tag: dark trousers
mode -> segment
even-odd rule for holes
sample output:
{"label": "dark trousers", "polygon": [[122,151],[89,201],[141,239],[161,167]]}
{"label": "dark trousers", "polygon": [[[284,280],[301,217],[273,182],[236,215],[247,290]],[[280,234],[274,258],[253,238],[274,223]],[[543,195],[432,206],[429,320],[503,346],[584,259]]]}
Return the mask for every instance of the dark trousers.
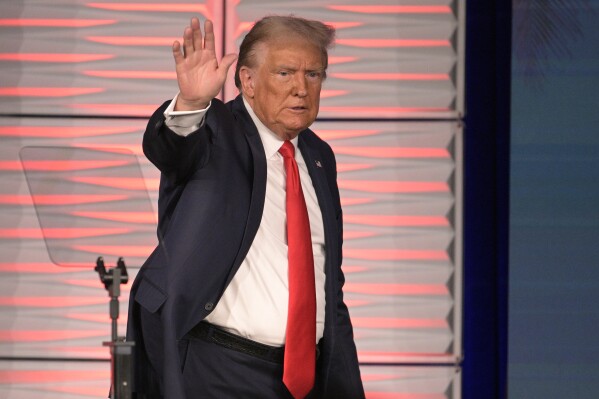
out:
{"label": "dark trousers", "polygon": [[[182,369],[183,381],[186,399],[247,399],[293,399],[282,381],[283,371],[283,365],[263,359],[190,336],[186,336],[179,344],[182,361]],[[159,334],[155,333],[158,328],[161,332],[162,327],[158,316],[150,313],[142,308],[141,314],[142,330],[151,329],[153,339],[144,339],[144,347],[152,368],[157,376],[159,383],[162,372],[162,341]],[[306,399],[321,399],[319,375],[317,370],[315,387]]]}

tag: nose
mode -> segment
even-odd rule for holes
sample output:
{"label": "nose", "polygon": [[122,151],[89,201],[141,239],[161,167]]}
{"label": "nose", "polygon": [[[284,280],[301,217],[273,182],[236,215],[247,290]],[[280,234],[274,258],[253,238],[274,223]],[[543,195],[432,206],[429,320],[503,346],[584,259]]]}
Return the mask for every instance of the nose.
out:
{"label": "nose", "polygon": [[294,85],[295,92],[294,94],[299,97],[303,97],[307,96],[307,86],[306,77],[302,74],[295,74]]}

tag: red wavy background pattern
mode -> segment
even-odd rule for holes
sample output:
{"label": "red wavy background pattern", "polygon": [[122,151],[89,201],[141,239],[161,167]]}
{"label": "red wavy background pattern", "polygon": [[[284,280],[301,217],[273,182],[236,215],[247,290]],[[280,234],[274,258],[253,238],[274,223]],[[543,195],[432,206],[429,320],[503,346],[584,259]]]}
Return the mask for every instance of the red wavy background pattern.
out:
{"label": "red wavy background pattern", "polygon": [[[417,2],[307,1],[300,2],[255,0],[214,0],[176,3],[63,0],[28,0],[0,5],[2,83],[0,90],[0,172],[3,182],[0,189],[0,394],[10,398],[105,398],[109,381],[108,351],[100,343],[109,339],[108,298],[93,269],[96,256],[103,255],[110,265],[123,255],[133,275],[156,244],[156,200],[159,176],[141,153],[140,143],[146,120],[158,104],[176,94],[176,84],[169,47],[192,15],[212,19],[222,30],[216,41],[220,53],[234,51],[254,20],[268,14],[294,14],[327,22],[338,29],[338,40],[330,55],[330,69],[322,94],[320,118],[312,128],[331,144],[336,153],[345,224],[344,249],[345,293],[352,317],[368,399],[402,398],[423,399],[459,398],[460,392],[461,324],[461,216],[462,212],[461,119],[463,112],[463,2],[458,0]],[[128,286],[123,287],[120,328],[124,332]],[[220,97],[227,101],[237,94],[230,78]]]}

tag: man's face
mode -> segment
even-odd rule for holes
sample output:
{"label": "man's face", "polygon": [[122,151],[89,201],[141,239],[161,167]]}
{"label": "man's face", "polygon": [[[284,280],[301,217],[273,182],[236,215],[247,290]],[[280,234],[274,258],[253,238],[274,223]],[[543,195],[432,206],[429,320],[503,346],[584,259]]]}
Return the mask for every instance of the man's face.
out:
{"label": "man's face", "polygon": [[310,43],[300,39],[294,40],[285,40],[259,45],[256,54],[256,66],[247,72],[249,77],[243,91],[257,116],[267,127],[284,140],[292,139],[314,122],[318,113],[321,87],[324,76],[323,63],[319,49]]}

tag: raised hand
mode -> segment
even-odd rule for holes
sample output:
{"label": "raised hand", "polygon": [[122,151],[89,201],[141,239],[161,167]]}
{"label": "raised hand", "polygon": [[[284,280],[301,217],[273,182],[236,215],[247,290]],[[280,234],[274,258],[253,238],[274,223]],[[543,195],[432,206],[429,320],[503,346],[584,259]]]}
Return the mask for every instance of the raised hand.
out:
{"label": "raised hand", "polygon": [[214,34],[212,21],[206,20],[204,26],[204,40],[202,40],[202,34],[198,18],[193,17],[190,26],[185,28],[183,38],[183,47],[178,40],[173,43],[172,50],[176,65],[176,73],[180,92],[175,107],[175,111],[184,111],[204,109],[219,92],[223,86],[226,79],[228,70],[237,58],[237,54],[228,54],[223,57],[219,65],[216,58]]}

